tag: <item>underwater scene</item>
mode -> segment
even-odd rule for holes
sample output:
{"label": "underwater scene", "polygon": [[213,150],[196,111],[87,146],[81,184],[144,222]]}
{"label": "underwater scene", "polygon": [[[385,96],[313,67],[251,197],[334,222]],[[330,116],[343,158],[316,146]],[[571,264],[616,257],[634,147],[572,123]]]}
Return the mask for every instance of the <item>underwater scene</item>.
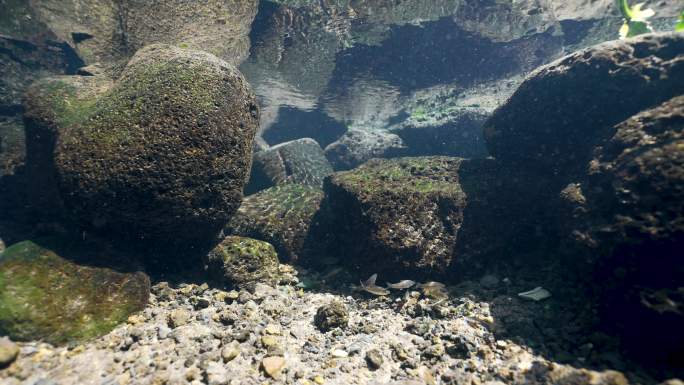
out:
{"label": "underwater scene", "polygon": [[422,0],[0,0],[0,385],[684,385],[684,0]]}

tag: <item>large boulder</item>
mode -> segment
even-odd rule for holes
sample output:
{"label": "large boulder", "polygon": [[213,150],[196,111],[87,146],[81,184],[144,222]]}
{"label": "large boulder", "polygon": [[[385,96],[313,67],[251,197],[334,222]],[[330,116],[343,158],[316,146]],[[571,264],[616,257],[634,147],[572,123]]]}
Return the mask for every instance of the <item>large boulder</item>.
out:
{"label": "large boulder", "polygon": [[[374,159],[353,170],[334,174],[327,179],[324,187],[325,195],[314,231],[318,239],[325,243],[325,252],[329,253],[363,274],[376,272],[388,278],[404,279],[408,276],[430,278],[471,274],[477,275],[494,263],[512,259],[512,251],[527,258],[547,258],[547,243],[555,244],[555,239],[547,236],[554,231],[548,226],[554,215],[540,197],[552,196],[554,190],[548,187],[543,179],[503,165],[492,159],[465,159],[454,157],[435,156],[431,157],[397,158],[388,160]],[[538,203],[533,206],[529,205],[530,200]],[[325,240],[319,234],[328,234]]]}
{"label": "large boulder", "polygon": [[571,200],[575,217],[570,228],[575,239],[588,248],[583,249],[593,262],[599,305],[603,322],[610,331],[619,333],[626,348],[637,355],[661,366],[684,367],[684,334],[681,327],[684,322],[684,267],[681,251],[684,246],[684,96],[679,96],[651,109],[642,112],[616,125],[612,137],[602,146],[597,148],[580,186],[582,199]]}
{"label": "large boulder", "polygon": [[458,182],[458,169],[464,159],[444,157],[419,157],[388,160],[374,159],[351,171],[337,173],[325,180],[325,211],[333,217],[328,219],[334,239],[330,252],[340,256],[347,263],[368,273],[379,272],[386,274],[410,271],[427,274],[437,274],[446,272],[451,263],[458,230],[462,223],[466,201],[466,196]]}
{"label": "large boulder", "polygon": [[29,4],[37,23],[43,23],[60,39],[73,47],[86,64],[99,63],[106,68],[125,63],[136,51],[147,45],[160,43],[209,52],[235,65],[239,64],[249,53],[249,34],[251,23],[256,13],[258,2],[254,0],[208,1],[190,3],[180,0],[168,0],[151,2],[140,0],[117,2],[98,0],[31,0]]}
{"label": "large boulder", "polygon": [[239,288],[245,288],[257,283],[263,283],[274,287],[279,281],[279,269],[278,256],[273,246],[266,242],[238,236],[228,236],[218,245],[210,251],[207,257],[207,270],[210,276],[217,281],[227,285]]}
{"label": "large boulder", "polygon": [[13,245],[0,254],[0,334],[7,335],[13,339],[22,341],[41,340],[54,344],[82,341],[103,335],[125,320],[133,313],[141,310],[147,305],[150,289],[150,280],[144,273],[120,273],[110,269],[78,265],[31,241],[25,241]]}
{"label": "large boulder", "polygon": [[656,105],[684,92],[684,35],[675,33],[645,35],[630,39],[604,43],[566,56],[533,72],[516,91],[506,104],[500,107],[485,124],[484,131],[490,153],[501,161],[523,165],[527,169],[538,169],[547,175],[560,175],[564,177],[579,173],[590,158],[594,147],[612,135],[612,126],[642,110]]}
{"label": "large boulder", "polygon": [[259,112],[255,98],[247,83],[233,66],[207,53],[182,49],[164,45],[153,45],[140,50],[130,61],[119,78],[113,82],[97,77],[58,77],[39,81],[28,90],[25,101],[28,136],[28,162],[36,177],[49,180],[52,170],[56,176],[59,193],[72,219],[88,228],[113,230],[114,234],[149,240],[206,239],[228,221],[239,205],[251,162],[252,141],[259,121]]}
{"label": "large boulder", "polygon": [[287,261],[297,261],[304,255],[312,238],[310,231],[323,196],[321,189],[315,187],[293,183],[270,188],[245,198],[237,212],[223,231],[227,234],[253,238],[268,242],[274,246],[281,258]]}
{"label": "large boulder", "polygon": [[315,140],[307,138],[282,143],[254,154],[250,181],[245,188],[245,194],[249,195],[267,188],[288,183],[297,183],[322,188],[324,178],[333,172],[332,167],[326,158],[320,146]]}

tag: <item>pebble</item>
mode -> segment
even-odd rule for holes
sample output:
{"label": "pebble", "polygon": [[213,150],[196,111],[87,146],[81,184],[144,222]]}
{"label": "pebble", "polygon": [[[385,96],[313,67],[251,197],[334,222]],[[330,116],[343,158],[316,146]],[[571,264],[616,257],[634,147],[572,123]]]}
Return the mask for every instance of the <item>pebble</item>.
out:
{"label": "pebble", "polygon": [[340,349],[333,349],[331,353],[332,356],[336,358],[345,358],[349,356],[348,352],[345,351]]}
{"label": "pebble", "polygon": [[344,328],[348,325],[349,317],[348,311],[343,303],[339,301],[333,301],[324,306],[319,307],[314,318],[314,323],[320,331],[325,332],[329,331],[335,328]]}
{"label": "pebble", "polygon": [[184,309],[174,309],[169,315],[169,326],[173,328],[178,328],[176,327],[182,326],[188,323],[191,317],[191,313]]}
{"label": "pebble", "polygon": [[265,373],[269,376],[274,379],[279,379],[281,375],[282,371],[285,367],[285,359],[280,356],[270,356],[272,357],[267,357],[262,360],[262,367]]}
{"label": "pebble", "polygon": [[12,341],[6,337],[2,337],[0,340],[0,368],[5,367],[9,365],[16,360],[19,354],[20,350],[17,344]]}
{"label": "pebble", "polygon": [[378,350],[376,349],[370,349],[366,354],[366,361],[370,369],[375,370],[379,369],[382,365],[384,361],[382,356]]}
{"label": "pebble", "polygon": [[240,345],[237,341],[233,341],[222,348],[221,353],[221,357],[224,363],[230,362],[231,361],[240,355]]}

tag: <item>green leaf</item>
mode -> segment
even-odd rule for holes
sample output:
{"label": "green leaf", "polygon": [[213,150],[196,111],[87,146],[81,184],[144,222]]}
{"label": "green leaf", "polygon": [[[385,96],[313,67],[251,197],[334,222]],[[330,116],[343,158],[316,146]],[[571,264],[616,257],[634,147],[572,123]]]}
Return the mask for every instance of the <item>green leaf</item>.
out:
{"label": "green leaf", "polygon": [[680,15],[679,20],[675,27],[675,31],[680,32],[684,32],[684,11],[683,9]]}

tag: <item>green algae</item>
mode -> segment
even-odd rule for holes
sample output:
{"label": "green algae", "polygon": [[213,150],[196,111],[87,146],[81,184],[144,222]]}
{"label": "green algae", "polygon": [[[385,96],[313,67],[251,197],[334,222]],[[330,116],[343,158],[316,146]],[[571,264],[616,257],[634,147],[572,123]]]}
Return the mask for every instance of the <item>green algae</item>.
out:
{"label": "green algae", "polygon": [[352,189],[360,192],[373,193],[381,191],[414,191],[420,193],[444,192],[449,193],[456,191],[458,179],[457,170],[461,159],[445,157],[417,157],[413,158],[400,158],[389,160],[373,160],[354,170],[339,173],[334,176],[341,183],[347,185]]}
{"label": "green algae", "polygon": [[141,273],[125,274],[106,269],[78,265],[63,258],[31,241],[24,241],[7,248],[0,256],[0,334],[5,334],[16,340],[42,340],[54,344],[61,344],[91,339],[107,333],[133,313],[144,309],[149,295],[149,278]]}
{"label": "green algae", "polygon": [[274,245],[276,249],[285,259],[294,261],[300,258],[302,254],[305,240],[308,236],[309,229],[313,218],[319,209],[323,194],[322,189],[311,186],[294,183],[289,183],[267,189],[244,199],[241,206],[226,228],[227,233],[264,240]]}
{"label": "green algae", "polygon": [[238,236],[228,236],[208,254],[208,271],[216,279],[237,287],[243,287],[251,283],[258,282],[274,285],[278,283],[279,271],[278,256],[273,246],[266,242]]}

